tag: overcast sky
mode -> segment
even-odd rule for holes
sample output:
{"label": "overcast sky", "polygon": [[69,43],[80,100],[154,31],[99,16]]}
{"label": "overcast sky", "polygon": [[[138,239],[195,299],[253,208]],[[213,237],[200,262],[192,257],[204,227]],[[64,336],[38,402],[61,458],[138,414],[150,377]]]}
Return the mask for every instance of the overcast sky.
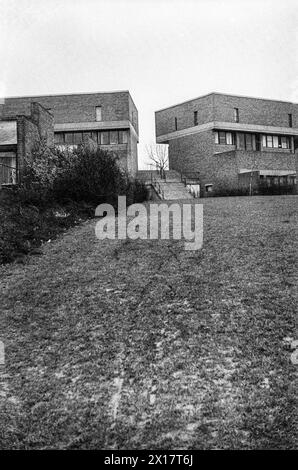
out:
{"label": "overcast sky", "polygon": [[154,142],[154,111],[167,106],[214,91],[294,101],[298,101],[298,0],[183,0],[0,0],[0,96],[124,90],[129,89],[138,109],[140,128],[139,167],[145,167],[146,155],[145,146]]}

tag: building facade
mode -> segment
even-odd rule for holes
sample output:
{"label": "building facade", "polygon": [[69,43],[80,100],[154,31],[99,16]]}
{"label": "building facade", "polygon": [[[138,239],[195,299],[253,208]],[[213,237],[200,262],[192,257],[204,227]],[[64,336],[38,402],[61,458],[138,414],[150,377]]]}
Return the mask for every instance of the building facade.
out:
{"label": "building facade", "polygon": [[[137,145],[138,141],[138,111],[128,91],[93,93],[23,97],[13,97],[5,98],[0,106],[0,163],[3,168],[5,162],[13,162],[20,173],[24,156],[37,139],[47,131],[49,135],[47,141],[50,146],[73,147],[90,140],[97,146],[114,153],[119,157],[119,164],[132,175],[136,174],[138,167]],[[15,145],[8,150],[15,153],[14,160],[9,160],[10,156],[6,153],[8,149],[7,133],[12,133],[12,122],[17,123],[21,120],[28,122],[32,119],[32,106],[42,109],[52,120],[52,134],[45,124],[44,120],[40,118],[39,129],[39,136],[31,134],[25,130],[26,147],[22,146],[19,131],[14,131],[14,141],[10,140],[9,145]],[[15,128],[19,128],[19,124],[14,124]]]}
{"label": "building facade", "polygon": [[298,136],[298,104],[257,98],[245,97],[213,93],[155,112],[156,138],[157,143],[168,144],[169,148],[169,168],[181,172],[200,172],[201,191],[215,191],[224,188],[246,188],[250,185],[258,186],[262,181],[269,185],[282,184],[297,186],[296,176],[298,167],[297,158]]}
{"label": "building facade", "polygon": [[29,103],[26,115],[7,113],[7,116],[4,111],[3,105],[0,105],[0,185],[5,185],[14,184],[19,180],[19,176],[22,172],[25,155],[30,155],[37,142],[43,140],[50,148],[54,146],[54,124],[53,115],[41,105],[35,102]]}

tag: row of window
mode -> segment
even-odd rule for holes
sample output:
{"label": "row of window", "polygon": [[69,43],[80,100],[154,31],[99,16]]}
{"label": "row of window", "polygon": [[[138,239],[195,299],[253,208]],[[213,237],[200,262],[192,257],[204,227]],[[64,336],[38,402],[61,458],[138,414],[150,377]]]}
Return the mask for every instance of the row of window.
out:
{"label": "row of window", "polygon": [[290,137],[286,136],[265,135],[263,135],[262,142],[263,147],[274,148],[280,148],[287,149],[291,148],[291,141]]}
{"label": "row of window", "polygon": [[[262,138],[262,146],[266,148],[274,148],[291,149],[291,138],[287,136],[263,135]],[[237,148],[241,149],[250,150],[257,149],[255,150],[260,150],[260,136],[258,133],[257,135],[249,133],[237,133],[238,139]],[[225,145],[236,145],[236,137],[235,133],[223,131],[215,131],[215,143]]]}
{"label": "row of window", "polygon": [[[234,108],[234,122],[239,123],[239,108]],[[288,114],[288,125],[289,127],[293,127],[293,123],[292,114]],[[197,126],[198,124],[198,111],[194,111],[194,126]],[[175,130],[179,129],[178,128],[178,121],[176,116],[174,119]]]}
{"label": "row of window", "polygon": [[63,144],[67,145],[80,144],[84,141],[84,136],[89,137],[93,140],[100,145],[127,144],[128,140],[128,134],[127,130],[108,130],[100,131],[94,130],[96,131],[72,132],[63,132],[55,133],[55,144],[59,145]]}
{"label": "row of window", "polygon": [[267,186],[278,185],[296,185],[296,178],[294,175],[280,176],[268,176],[260,175],[260,179],[262,182],[267,184]]}

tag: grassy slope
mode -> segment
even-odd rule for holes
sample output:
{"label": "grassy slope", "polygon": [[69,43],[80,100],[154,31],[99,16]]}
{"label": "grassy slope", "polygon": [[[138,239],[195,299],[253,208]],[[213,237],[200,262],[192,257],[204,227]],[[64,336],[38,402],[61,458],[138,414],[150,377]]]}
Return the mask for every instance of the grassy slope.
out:
{"label": "grassy slope", "polygon": [[51,245],[44,247],[44,257],[30,257],[27,264],[1,267],[0,331],[6,347],[6,366],[0,381],[0,448],[118,448],[122,449],[291,448],[295,447],[294,392],[295,370],[289,360],[289,352],[283,349],[282,338],[295,335],[295,311],[297,307],[295,269],[297,250],[297,197],[286,197],[220,198],[204,200],[204,246],[200,252],[185,252],[181,241],[99,241],[94,238],[93,222],[74,228]]}

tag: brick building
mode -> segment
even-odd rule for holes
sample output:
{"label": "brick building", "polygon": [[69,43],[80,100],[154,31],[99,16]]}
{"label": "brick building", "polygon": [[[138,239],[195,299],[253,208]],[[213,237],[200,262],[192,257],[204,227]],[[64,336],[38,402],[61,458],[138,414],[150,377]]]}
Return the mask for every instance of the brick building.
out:
{"label": "brick building", "polygon": [[224,188],[234,188],[256,186],[262,181],[268,185],[281,184],[297,185],[296,177],[298,165],[298,104],[287,102],[214,93],[210,94],[155,112],[156,137],[157,143],[169,144],[169,169],[181,172],[200,172],[201,187],[202,191],[214,191]]}
{"label": "brick building", "polygon": [[[13,97],[5,98],[0,106],[0,164],[10,159],[20,171],[24,155],[30,151],[29,147],[33,145],[33,141],[38,139],[38,136],[26,131],[25,138],[27,142],[27,147],[22,146],[19,131],[14,129],[19,129],[19,124],[8,124],[13,122],[18,123],[21,119],[25,122],[32,122],[32,104],[44,110],[44,115],[52,116],[52,136],[48,140],[49,145],[54,145],[72,147],[91,139],[93,143],[106,150],[116,153],[119,158],[120,165],[133,175],[137,173],[138,112],[128,90],[119,92],[92,93],[25,97]],[[38,128],[41,134],[45,131],[50,133],[44,117],[41,117]],[[10,140],[8,145],[7,136],[9,132],[14,135],[14,141]],[[14,152],[15,156],[7,155],[7,151]],[[8,149],[7,145],[14,146]]]}
{"label": "brick building", "polygon": [[35,102],[29,103],[26,115],[17,113],[17,114],[6,112],[4,106],[0,104],[0,184],[13,184],[17,182],[22,171],[24,160],[24,156],[30,154],[36,142],[44,140],[50,148],[54,145],[54,134],[53,115],[41,105]]}

